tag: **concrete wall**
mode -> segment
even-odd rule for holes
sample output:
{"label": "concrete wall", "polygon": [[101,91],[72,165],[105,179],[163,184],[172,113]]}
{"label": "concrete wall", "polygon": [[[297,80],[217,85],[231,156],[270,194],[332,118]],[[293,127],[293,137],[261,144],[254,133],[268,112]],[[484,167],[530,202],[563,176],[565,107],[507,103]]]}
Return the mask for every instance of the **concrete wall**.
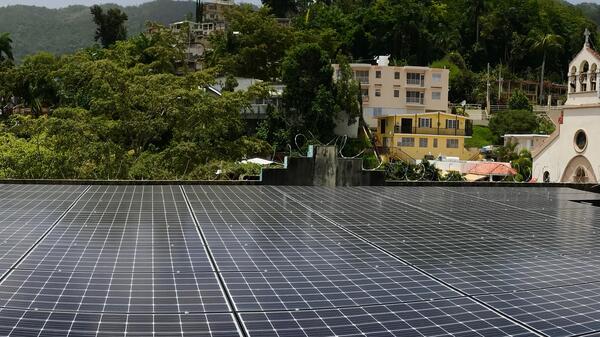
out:
{"label": "concrete wall", "polygon": [[342,186],[381,186],[385,184],[385,171],[366,171],[362,169],[362,159],[338,158],[337,153],[337,147],[333,146],[316,146],[309,151],[309,157],[291,158],[286,157],[285,168],[281,169],[272,169],[266,168],[261,171],[261,182],[265,185],[315,186],[325,186],[329,187]]}

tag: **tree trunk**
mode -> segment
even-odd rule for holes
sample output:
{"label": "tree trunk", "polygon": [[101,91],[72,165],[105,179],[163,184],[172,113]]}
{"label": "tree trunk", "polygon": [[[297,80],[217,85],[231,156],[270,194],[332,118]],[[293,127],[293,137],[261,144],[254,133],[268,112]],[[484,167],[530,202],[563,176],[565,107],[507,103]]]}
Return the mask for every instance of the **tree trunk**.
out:
{"label": "tree trunk", "polygon": [[545,65],[546,57],[546,53],[544,50],[543,60],[541,70],[540,90],[540,91],[539,95],[540,105],[544,105],[543,98],[544,100],[544,77]]}

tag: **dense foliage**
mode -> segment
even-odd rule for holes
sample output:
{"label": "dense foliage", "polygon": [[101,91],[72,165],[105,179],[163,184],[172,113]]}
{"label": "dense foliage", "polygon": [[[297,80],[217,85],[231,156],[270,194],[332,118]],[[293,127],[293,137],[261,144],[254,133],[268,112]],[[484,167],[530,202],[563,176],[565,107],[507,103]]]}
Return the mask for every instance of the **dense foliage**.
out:
{"label": "dense foliage", "polygon": [[249,102],[248,94],[243,92],[225,92],[222,97],[211,95],[203,89],[214,81],[211,71],[189,73],[179,66],[184,57],[179,38],[167,30],[156,27],[151,35],[141,35],[126,41],[119,41],[110,49],[91,48],[69,55],[58,57],[43,53],[27,57],[21,65],[3,68],[0,76],[15,79],[9,86],[9,93],[23,98],[27,106],[32,107],[32,115],[13,115],[2,122],[2,140],[0,144],[0,177],[8,178],[181,179],[201,178],[212,179],[227,176],[227,172],[256,172],[255,168],[220,161],[234,162],[245,157],[271,154],[271,147],[263,142],[245,136],[244,124],[239,113]]}
{"label": "dense foliage", "polygon": [[[194,3],[160,0],[140,6],[105,12],[96,6],[97,37],[105,48],[93,47],[94,25],[89,8],[76,6],[54,11],[22,6],[10,6],[0,12],[0,30],[11,33],[0,35],[0,103],[4,104],[13,96],[18,97],[28,115],[5,118],[0,167],[0,177],[117,178],[159,179],[207,177],[213,179],[226,176],[210,172],[217,167],[226,167],[233,172],[256,172],[252,167],[239,168],[231,163],[248,156],[273,154],[273,150],[287,151],[302,137],[304,142],[328,142],[341,115],[350,123],[361,114],[360,87],[353,77],[348,62],[370,62],[376,55],[389,55],[393,65],[427,65],[450,69],[450,100],[454,102],[486,103],[487,82],[500,78],[564,82],[566,65],[583,44],[583,31],[588,27],[595,42],[597,26],[576,7],[557,0],[297,0],[265,1],[262,9],[249,5],[232,6],[226,13],[228,28],[211,36],[201,72],[191,73],[185,68],[184,36],[176,36],[162,28],[153,29],[151,34],[135,35],[142,30],[141,20],[153,20],[167,23],[187,18],[194,10]],[[500,135],[515,132],[551,132],[552,123],[535,115],[525,95],[516,94],[511,100],[508,111],[496,114],[474,145],[501,141]],[[245,92],[235,91],[235,76],[256,78],[269,82],[280,82],[286,86],[280,101],[267,107],[267,118],[257,127],[256,138],[246,136],[246,128],[238,113],[253,99],[271,99],[269,87],[259,86]],[[204,90],[217,76],[226,78],[223,97],[212,96]],[[134,38],[122,42],[126,28]],[[74,49],[79,49],[75,54],[55,56]],[[334,61],[341,67],[334,73],[331,65]],[[491,103],[508,103],[498,101],[492,92]],[[27,20],[14,20],[27,14]],[[9,61],[14,53],[16,63]],[[34,50],[50,51],[34,54]]]}
{"label": "dense foliage", "polygon": [[113,45],[117,41],[125,40],[127,36],[127,32],[125,27],[125,23],[128,19],[127,15],[117,8],[110,8],[105,12],[100,5],[93,5],[90,10],[93,20],[97,27],[94,39],[97,43],[99,40],[103,47],[106,48]]}

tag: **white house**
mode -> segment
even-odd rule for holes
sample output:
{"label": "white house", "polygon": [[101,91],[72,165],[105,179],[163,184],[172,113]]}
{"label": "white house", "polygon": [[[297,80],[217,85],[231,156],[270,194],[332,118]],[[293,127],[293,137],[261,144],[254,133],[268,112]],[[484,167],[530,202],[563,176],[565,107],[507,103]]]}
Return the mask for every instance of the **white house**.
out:
{"label": "white house", "polygon": [[538,147],[550,136],[542,134],[506,134],[503,136],[504,140],[504,145],[510,144],[517,144],[515,149],[517,153],[524,149],[530,152],[537,147]]}
{"label": "white house", "polygon": [[590,33],[586,29],[586,41],[582,49],[575,57],[569,66],[569,87],[568,98],[561,114],[556,120],[558,125],[556,131],[539,146],[532,151],[533,161],[533,175],[540,182],[576,182],[597,183],[600,176],[600,92],[598,88],[598,67],[600,63],[600,54],[593,50],[589,42]]}

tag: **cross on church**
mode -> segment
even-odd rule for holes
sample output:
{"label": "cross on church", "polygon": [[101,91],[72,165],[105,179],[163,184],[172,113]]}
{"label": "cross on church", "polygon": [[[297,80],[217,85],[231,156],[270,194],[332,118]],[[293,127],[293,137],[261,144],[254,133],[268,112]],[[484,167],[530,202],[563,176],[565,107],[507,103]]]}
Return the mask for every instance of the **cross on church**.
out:
{"label": "cross on church", "polygon": [[588,28],[586,28],[584,33],[585,39],[585,45],[589,46],[589,40],[591,33]]}

